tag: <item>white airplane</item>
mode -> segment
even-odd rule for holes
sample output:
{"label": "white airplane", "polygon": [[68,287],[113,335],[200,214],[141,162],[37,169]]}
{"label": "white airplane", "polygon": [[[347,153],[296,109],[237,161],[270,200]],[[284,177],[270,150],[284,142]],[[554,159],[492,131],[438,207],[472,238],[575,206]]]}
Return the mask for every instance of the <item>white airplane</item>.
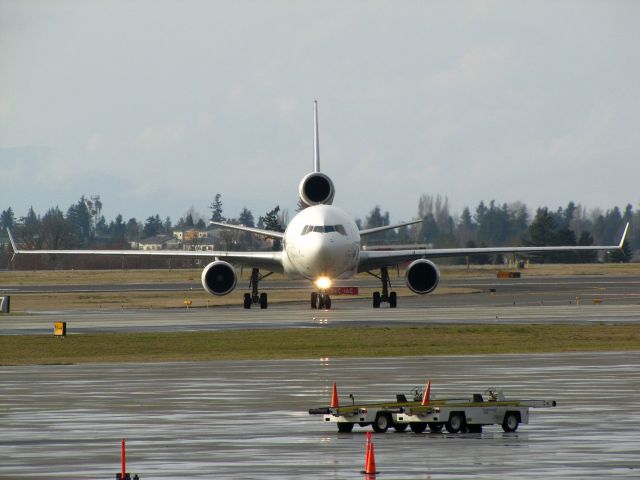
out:
{"label": "white airplane", "polygon": [[[349,278],[361,272],[367,272],[378,278],[382,285],[381,291],[374,292],[372,298],[373,307],[378,309],[383,301],[393,308],[397,306],[397,293],[390,290],[389,268],[410,261],[405,273],[405,281],[408,288],[418,294],[429,294],[438,286],[440,275],[438,267],[430,258],[487,254],[503,254],[578,251],[589,251],[621,249],[629,226],[627,223],[619,244],[607,246],[567,246],[429,249],[370,251],[361,249],[362,237],[375,233],[421,222],[421,220],[369,229],[359,230],[353,218],[341,209],[332,205],[335,192],[332,180],[320,170],[317,105],[314,101],[314,170],[302,178],[299,187],[300,198],[307,206],[292,219],[284,232],[280,232],[215,222],[209,222],[222,228],[239,230],[282,240],[282,251],[271,252],[188,251],[90,250],[19,250],[10,231],[9,235],[15,255],[21,254],[148,256],[204,258],[213,259],[203,270],[201,278],[203,287],[209,294],[220,296],[230,294],[237,285],[237,273],[233,265],[250,267],[252,271],[250,283],[252,291],[244,294],[244,308],[251,308],[252,304],[258,304],[263,309],[268,307],[267,293],[259,291],[259,282],[274,272],[284,273],[287,277],[309,279],[317,288],[311,295],[311,308],[331,309],[329,290],[335,280]],[[262,275],[260,269],[269,272]]]}

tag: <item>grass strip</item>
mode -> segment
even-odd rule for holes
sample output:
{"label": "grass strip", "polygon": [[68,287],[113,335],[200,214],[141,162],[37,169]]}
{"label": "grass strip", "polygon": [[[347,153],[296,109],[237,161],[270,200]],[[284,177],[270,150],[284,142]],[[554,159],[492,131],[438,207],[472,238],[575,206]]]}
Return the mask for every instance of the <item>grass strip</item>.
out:
{"label": "grass strip", "polygon": [[55,364],[116,362],[146,362],[262,359],[300,359],[330,357],[380,357],[481,354],[640,350],[640,325],[458,325],[460,326],[334,328],[162,333],[113,333],[70,335],[65,338],[29,335],[0,337],[0,365]]}

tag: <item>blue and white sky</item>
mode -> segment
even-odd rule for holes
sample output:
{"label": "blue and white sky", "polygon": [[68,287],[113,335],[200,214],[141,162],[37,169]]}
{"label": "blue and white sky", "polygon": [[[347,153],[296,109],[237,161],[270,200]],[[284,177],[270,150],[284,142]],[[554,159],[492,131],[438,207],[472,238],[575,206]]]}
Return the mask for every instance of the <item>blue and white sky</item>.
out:
{"label": "blue and white sky", "polygon": [[216,192],[221,192],[226,216],[236,216],[245,205],[258,216],[278,204],[294,212],[299,180],[313,167],[312,104],[319,100],[321,169],[333,178],[337,191],[334,203],[362,218],[378,203],[396,221],[414,218],[421,193],[446,195],[454,212],[490,200],[556,207],[574,199],[590,208],[640,203],[640,2],[636,1],[279,1],[64,1],[0,0],[0,210],[11,206],[19,217],[32,205],[39,214],[55,204],[64,210],[83,195],[100,194],[108,221],[119,213],[140,219],[156,213],[176,220],[192,206],[205,215]]}

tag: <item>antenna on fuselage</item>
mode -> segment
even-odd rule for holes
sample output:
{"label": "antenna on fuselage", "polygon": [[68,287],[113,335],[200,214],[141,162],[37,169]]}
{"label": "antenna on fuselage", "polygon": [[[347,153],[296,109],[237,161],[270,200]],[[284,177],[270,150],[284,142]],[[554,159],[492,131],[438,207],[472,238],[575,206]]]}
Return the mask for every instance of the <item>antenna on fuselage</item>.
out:
{"label": "antenna on fuselage", "polygon": [[317,103],[317,99],[314,102],[314,172],[320,172],[319,144],[318,124]]}

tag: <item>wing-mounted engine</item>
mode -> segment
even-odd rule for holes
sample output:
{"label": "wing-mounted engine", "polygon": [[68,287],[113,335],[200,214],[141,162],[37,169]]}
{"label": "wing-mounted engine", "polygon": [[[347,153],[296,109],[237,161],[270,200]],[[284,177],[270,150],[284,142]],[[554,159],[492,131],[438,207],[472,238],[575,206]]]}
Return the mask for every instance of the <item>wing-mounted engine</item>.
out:
{"label": "wing-mounted engine", "polygon": [[210,294],[218,296],[228,295],[235,288],[237,280],[237,276],[232,265],[224,261],[217,260],[207,265],[203,270],[201,279],[204,289]]}
{"label": "wing-mounted engine", "polygon": [[327,175],[319,172],[313,172],[306,175],[301,181],[299,187],[299,194],[302,201],[308,206],[323,204],[331,204],[334,197],[335,191],[333,183]]}
{"label": "wing-mounted engine", "polygon": [[440,278],[440,273],[436,265],[431,261],[424,259],[419,259],[412,262],[406,270],[405,279],[407,287],[415,293],[420,294],[426,294],[432,292],[438,285]]}

